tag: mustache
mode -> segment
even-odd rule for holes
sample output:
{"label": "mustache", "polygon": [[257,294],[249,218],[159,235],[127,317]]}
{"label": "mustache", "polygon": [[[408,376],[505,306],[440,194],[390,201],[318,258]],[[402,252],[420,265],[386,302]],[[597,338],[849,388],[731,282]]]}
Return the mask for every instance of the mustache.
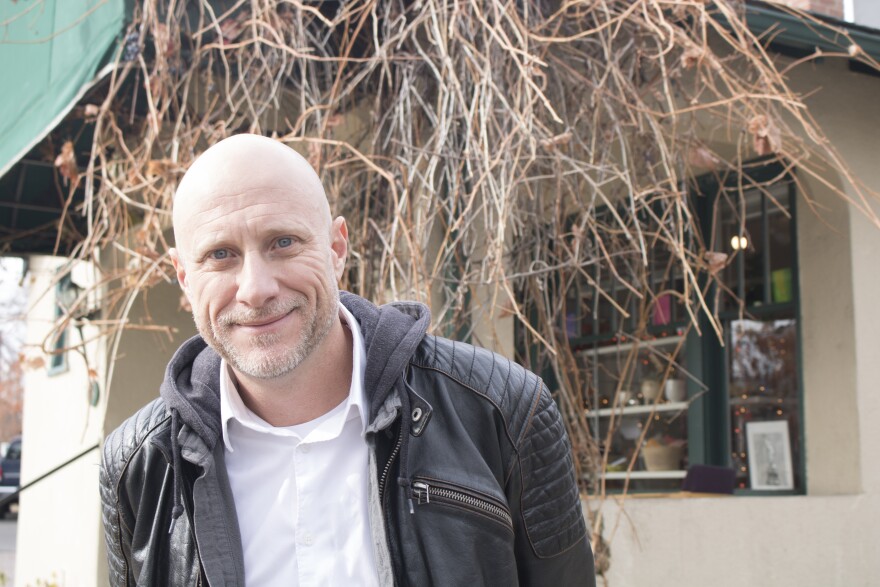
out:
{"label": "mustache", "polygon": [[227,327],[243,323],[248,323],[281,317],[304,305],[306,301],[295,298],[283,299],[277,299],[259,308],[234,308],[218,316],[217,321],[220,326]]}

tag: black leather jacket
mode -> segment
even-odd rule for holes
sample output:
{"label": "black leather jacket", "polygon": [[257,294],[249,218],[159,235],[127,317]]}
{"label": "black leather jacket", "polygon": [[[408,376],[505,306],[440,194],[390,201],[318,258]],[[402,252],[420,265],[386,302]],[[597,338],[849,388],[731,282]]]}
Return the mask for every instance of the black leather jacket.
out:
{"label": "black leather jacket", "polygon": [[[384,585],[442,586],[595,585],[593,562],[573,470],[569,444],[555,404],[539,378],[502,357],[469,345],[424,334],[426,311],[415,305],[376,308],[360,298],[344,293],[342,300],[360,322],[367,346],[366,396],[372,401],[367,435],[373,479],[370,511],[380,582]],[[171,363],[185,366],[168,372],[176,388],[209,390],[204,396],[182,394],[188,401],[181,403],[167,393],[141,410],[107,438],[101,472],[101,494],[112,585],[244,585],[241,543],[219,435],[219,417],[211,394],[219,391],[219,358],[197,338],[184,345]],[[378,353],[387,361],[371,370],[369,366]],[[387,312],[408,316],[402,338],[401,320]],[[175,496],[183,508],[174,522]]]}

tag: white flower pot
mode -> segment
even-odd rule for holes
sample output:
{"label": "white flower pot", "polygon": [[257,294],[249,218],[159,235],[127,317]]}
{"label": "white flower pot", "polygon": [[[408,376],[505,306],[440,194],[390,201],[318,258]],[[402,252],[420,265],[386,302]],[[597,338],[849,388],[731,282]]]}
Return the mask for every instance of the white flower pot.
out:
{"label": "white flower pot", "polygon": [[668,401],[673,402],[682,402],[687,400],[687,382],[682,379],[669,379],[665,385],[665,396]]}

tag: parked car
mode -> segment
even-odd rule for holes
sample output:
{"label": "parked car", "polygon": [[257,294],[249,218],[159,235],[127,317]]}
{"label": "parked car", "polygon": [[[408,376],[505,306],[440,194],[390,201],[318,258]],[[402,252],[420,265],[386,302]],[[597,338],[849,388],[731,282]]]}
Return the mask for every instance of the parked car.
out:
{"label": "parked car", "polygon": [[[21,441],[21,437],[17,436],[11,440],[7,449],[0,462],[0,501],[16,491],[19,487],[20,481],[20,467],[22,446]],[[0,516],[5,514],[9,511],[11,504],[18,504],[18,495],[14,498],[0,507]]]}

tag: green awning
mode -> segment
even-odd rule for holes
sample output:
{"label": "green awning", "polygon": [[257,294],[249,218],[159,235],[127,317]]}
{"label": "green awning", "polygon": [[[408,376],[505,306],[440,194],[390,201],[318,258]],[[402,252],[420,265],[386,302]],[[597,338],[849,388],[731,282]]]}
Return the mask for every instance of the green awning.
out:
{"label": "green awning", "polygon": [[126,0],[3,0],[0,4],[0,114],[0,178],[53,129],[92,85],[106,74],[120,35],[125,25]]}

